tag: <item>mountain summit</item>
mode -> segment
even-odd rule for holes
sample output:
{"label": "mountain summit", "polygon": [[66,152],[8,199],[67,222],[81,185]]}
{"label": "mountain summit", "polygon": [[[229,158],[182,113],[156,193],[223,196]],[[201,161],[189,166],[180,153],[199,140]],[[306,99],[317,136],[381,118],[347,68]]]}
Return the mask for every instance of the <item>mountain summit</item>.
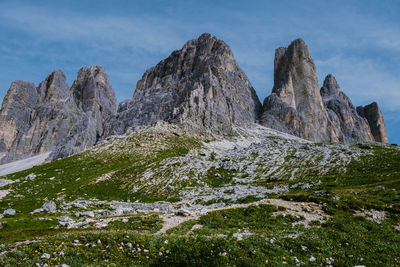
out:
{"label": "mountain summit", "polygon": [[111,135],[122,134],[138,126],[152,125],[159,121],[165,121],[202,134],[223,135],[230,134],[235,127],[245,127],[258,121],[264,126],[315,142],[343,142],[374,141],[388,143],[387,134],[382,113],[376,103],[355,109],[349,98],[342,92],[334,76],[328,74],[321,89],[319,88],[315,65],[311,57],[307,46],[302,39],[295,40],[287,48],[283,47],[276,49],[274,63],[274,84],[271,95],[266,98],[262,106],[250,82],[235,60],[231,49],[226,43],[208,34],[202,34],[199,38],[188,41],[180,50],[173,51],[170,56],[162,60],[155,66],[147,70],[137,83],[133,98],[120,103],[117,112],[115,94],[104,68],[96,65],[82,68],[72,86],[68,87],[64,73],[60,71],[55,71],[36,87],[33,83],[21,81],[13,82],[2,104],[0,115],[0,164],[30,157],[39,154],[50,153],[49,160],[65,157],[88,148]]}
{"label": "mountain summit", "polygon": [[153,124],[160,119],[204,132],[225,134],[230,132],[233,125],[243,125],[256,122],[261,106],[255,91],[244,72],[239,67],[234,58],[231,50],[226,43],[208,34],[203,34],[198,38],[187,42],[182,49],[172,52],[170,56],[145,72],[142,78],[137,84],[133,99],[122,102],[119,107],[117,116],[110,126],[110,133],[124,133],[128,127]]}
{"label": "mountain summit", "polygon": [[[305,42],[301,39],[297,39],[288,46],[276,49],[274,63],[274,85],[271,95],[264,100],[263,109],[260,116],[262,125],[284,132],[292,134],[311,141],[322,142],[355,142],[359,141],[366,142],[375,141],[387,143],[387,137],[382,115],[370,116],[368,120],[361,115],[356,110],[349,98],[342,92],[334,76],[330,74],[326,77],[322,88],[319,89],[315,66]],[[374,129],[374,125],[381,125],[375,127],[383,130],[375,130],[376,135],[386,136],[374,138],[372,129]]]}

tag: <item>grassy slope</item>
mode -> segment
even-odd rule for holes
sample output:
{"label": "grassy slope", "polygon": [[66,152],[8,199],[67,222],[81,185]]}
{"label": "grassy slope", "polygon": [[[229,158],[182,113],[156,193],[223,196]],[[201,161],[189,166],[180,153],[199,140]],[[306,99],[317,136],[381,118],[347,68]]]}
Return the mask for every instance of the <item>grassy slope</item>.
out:
{"label": "grassy slope", "polygon": [[[248,266],[296,264],[298,261],[308,266],[324,263],[332,256],[338,266],[359,264],[393,266],[400,266],[400,233],[392,227],[400,224],[400,151],[395,147],[375,145],[363,145],[362,149],[371,153],[351,162],[345,169],[335,168],[323,175],[307,171],[290,183],[322,180],[321,184],[308,190],[296,189],[274,196],[292,200],[320,202],[332,218],[320,226],[317,222],[308,228],[290,224],[299,219],[289,216],[271,216],[277,207],[268,205],[212,212],[196,220],[191,220],[160,236],[152,234],[161,228],[157,214],[145,214],[133,216],[128,223],[114,222],[102,231],[92,228],[71,230],[50,228],[58,223],[54,220],[37,220],[41,215],[29,215],[30,211],[41,206],[44,198],[53,199],[62,195],[71,200],[78,198],[94,198],[108,200],[137,200],[148,202],[168,199],[173,202],[179,199],[180,184],[172,191],[158,190],[164,187],[157,184],[146,188],[138,188],[143,175],[151,168],[156,171],[164,159],[187,155],[188,151],[202,147],[200,140],[177,133],[143,133],[115,143],[109,148],[106,143],[95,152],[86,152],[9,176],[8,179],[21,179],[31,173],[37,174],[36,180],[7,185],[14,192],[0,201],[0,211],[10,206],[18,211],[16,216],[0,220],[3,224],[0,234],[0,250],[13,252],[0,256],[0,265],[32,265],[37,262],[53,264],[65,263],[75,266],[84,264],[151,265],[166,264],[204,266],[227,265]],[[210,186],[217,187],[232,180],[232,173],[210,168],[203,180]],[[373,209],[386,211],[387,219],[381,224],[354,215],[354,210]],[[47,241],[40,241],[15,247],[14,242],[46,236]],[[111,178],[102,182],[94,183],[98,177],[110,173]],[[233,235],[244,231],[250,233],[239,240]],[[43,252],[52,254],[51,259],[40,259]],[[202,225],[200,229],[189,231],[194,224]],[[215,179],[216,171],[221,175],[221,179]],[[57,214],[46,217],[56,218]],[[79,240],[79,244],[74,244],[75,240]],[[316,261],[309,261],[312,256]],[[59,256],[61,250],[65,255]]]}

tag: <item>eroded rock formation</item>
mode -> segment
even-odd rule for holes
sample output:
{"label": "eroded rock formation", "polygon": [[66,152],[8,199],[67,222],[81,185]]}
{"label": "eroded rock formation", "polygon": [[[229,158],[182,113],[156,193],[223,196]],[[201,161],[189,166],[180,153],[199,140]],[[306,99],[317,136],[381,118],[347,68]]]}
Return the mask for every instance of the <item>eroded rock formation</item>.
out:
{"label": "eroded rock formation", "polygon": [[116,98],[108,77],[103,67],[95,66],[80,69],[76,80],[69,89],[63,71],[55,71],[36,87],[33,83],[21,81],[13,82],[3,102],[0,112],[0,164],[51,151],[50,160],[67,156],[93,146],[96,142],[113,134],[122,134],[132,127],[153,124],[160,120],[181,125],[186,128],[200,132],[216,134],[228,134],[234,126],[245,126],[258,120],[263,125],[313,141],[322,142],[341,142],[374,141],[387,143],[387,134],[382,114],[376,103],[355,109],[349,98],[342,91],[332,74],[327,76],[321,89],[319,89],[315,66],[305,43],[302,39],[295,40],[289,47],[276,49],[274,64],[274,85],[271,95],[265,99],[262,107],[252,86],[245,74],[238,66],[228,45],[209,34],[203,34],[199,38],[189,41],[181,48],[148,70],[138,82],[132,99],[122,101],[116,113]]}
{"label": "eroded rock formation", "polygon": [[[271,95],[265,99],[262,112],[260,116],[260,121],[262,125],[301,137],[308,140],[319,142],[342,142],[375,141],[367,120],[359,115],[350,100],[341,90],[333,75],[328,75],[320,91],[315,66],[305,43],[302,39],[297,39],[290,44],[288,48],[278,48],[275,53],[274,68],[274,85]],[[382,125],[383,120],[378,123]]]}
{"label": "eroded rock formation", "polygon": [[367,119],[374,139],[377,142],[388,143],[388,139],[386,127],[385,125],[383,116],[379,107],[377,103],[375,102],[365,106],[361,106],[357,107],[357,111],[359,115]]}
{"label": "eroded rock formation", "polygon": [[[52,152],[50,158],[54,159],[66,156],[83,150],[94,145],[103,132],[103,119],[114,114],[116,99],[103,68],[94,66],[90,69],[82,68],[78,80],[74,82],[74,86],[70,89],[66,83],[66,77],[62,71],[55,71],[36,87],[33,83],[20,81],[13,82],[3,102],[0,114],[0,152],[3,152],[3,156],[0,160],[1,164],[46,152]],[[82,88],[81,83],[87,83]],[[102,77],[97,79],[94,77]]]}
{"label": "eroded rock formation", "polygon": [[109,125],[110,132],[119,133],[125,132],[128,127],[152,124],[159,120],[163,120],[201,131],[216,133],[228,133],[234,125],[245,125],[256,121],[261,106],[255,91],[242,70],[238,66],[228,45],[209,34],[203,34],[199,38],[187,42],[181,50],[174,51],[171,55],[147,71],[137,84],[133,99],[122,102],[119,106],[117,116]]}
{"label": "eroded rock formation", "polygon": [[356,110],[351,101],[346,94],[342,92],[334,76],[330,74],[325,78],[321,92],[321,94],[331,125],[337,130],[339,142],[374,141],[370,128],[366,119],[358,115]]}

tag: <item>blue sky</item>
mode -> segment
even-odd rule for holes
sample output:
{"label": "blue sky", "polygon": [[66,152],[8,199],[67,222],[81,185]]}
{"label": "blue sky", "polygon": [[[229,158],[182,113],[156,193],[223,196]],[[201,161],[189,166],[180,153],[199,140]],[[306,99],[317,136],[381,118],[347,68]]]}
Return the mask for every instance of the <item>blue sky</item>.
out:
{"label": "blue sky", "polygon": [[262,101],[271,91],[273,84],[273,58],[275,48],[289,45],[292,40],[301,37],[306,41],[315,63],[320,84],[328,73],[334,74],[342,89],[352,100],[354,105],[364,105],[376,100],[383,111],[389,134],[389,142],[400,144],[400,1],[351,1],[324,1],[318,0],[290,1],[286,0],[274,1],[210,1],[206,0],[198,1],[122,1],[72,1],[15,1],[0,0],[0,100],[4,97],[12,81],[17,79],[33,81],[37,84],[55,69],[61,69],[66,73],[69,86],[76,77],[80,67],[95,64],[105,66],[119,101],[132,97],[136,83],[147,69],[156,64],[176,49],[180,49],[186,41],[197,37],[205,31],[223,40],[231,47],[240,66],[246,73]]}

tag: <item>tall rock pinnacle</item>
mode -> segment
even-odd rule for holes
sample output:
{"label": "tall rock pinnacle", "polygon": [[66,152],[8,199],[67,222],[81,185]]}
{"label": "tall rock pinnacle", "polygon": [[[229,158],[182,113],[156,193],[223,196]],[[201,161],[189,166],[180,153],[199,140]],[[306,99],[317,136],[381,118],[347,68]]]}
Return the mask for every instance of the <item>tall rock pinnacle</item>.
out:
{"label": "tall rock pinnacle", "polygon": [[92,117],[96,123],[97,136],[103,136],[103,122],[107,120],[112,116],[116,114],[116,102],[117,102],[114,91],[111,85],[108,77],[103,67],[94,65],[89,68],[84,67],[79,70],[77,80],[75,80],[71,88],[77,105]]}
{"label": "tall rock pinnacle", "polygon": [[288,48],[278,48],[275,53],[274,68],[274,85],[271,95],[265,99],[263,109],[261,116],[261,124],[311,140],[321,142],[338,141],[338,135],[337,131],[329,126],[329,119],[324,107],[318,84],[318,80],[316,74],[316,69],[305,42],[301,39],[297,39],[291,43]]}
{"label": "tall rock pinnacle", "polygon": [[323,87],[319,90],[315,66],[306,45],[302,39],[297,39],[290,44],[288,48],[278,48],[275,53],[274,66],[274,85],[271,95],[265,99],[261,116],[261,124],[288,133],[313,141],[322,142],[349,142],[383,140],[380,136],[384,136],[383,123],[380,112],[372,111],[373,115],[366,119],[358,114],[350,100],[341,90],[334,76],[330,74],[324,80]]}
{"label": "tall rock pinnacle", "polygon": [[124,132],[128,126],[149,125],[157,121],[162,120],[207,132],[220,133],[228,133],[234,125],[243,125],[256,121],[261,105],[254,90],[243,71],[238,66],[228,45],[209,34],[203,34],[199,38],[187,42],[181,50],[174,51],[169,57],[163,60],[154,67],[146,71],[141,80],[137,84],[133,99],[125,101],[119,106],[117,118],[110,124],[110,128],[119,133]]}
{"label": "tall rock pinnacle", "polygon": [[67,156],[93,146],[102,134],[104,121],[115,114],[115,105],[116,101],[114,93],[103,68],[96,66],[89,68],[82,68],[71,90],[66,83],[66,78],[63,72],[59,70],[52,73],[36,87],[33,83],[20,81],[13,82],[2,104],[0,113],[0,163],[5,163],[46,152],[51,152],[50,159],[54,159]]}
{"label": "tall rock pinnacle", "polygon": [[321,91],[321,95],[323,99],[324,105],[328,114],[331,125],[337,130],[340,143],[341,142],[371,141],[374,141],[370,128],[366,119],[358,115],[356,110],[351,101],[341,90],[334,76],[330,74],[325,79]]}
{"label": "tall rock pinnacle", "polygon": [[372,134],[376,142],[388,143],[388,139],[387,132],[383,116],[379,107],[377,103],[375,102],[365,106],[361,106],[357,107],[357,111],[359,115],[365,118],[366,118],[368,122],[371,129]]}

